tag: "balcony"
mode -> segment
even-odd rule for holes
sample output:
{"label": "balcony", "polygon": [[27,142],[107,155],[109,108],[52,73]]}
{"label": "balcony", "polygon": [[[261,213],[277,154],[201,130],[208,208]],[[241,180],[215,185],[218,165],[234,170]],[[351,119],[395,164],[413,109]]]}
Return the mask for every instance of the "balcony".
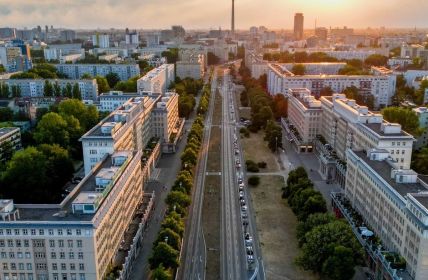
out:
{"label": "balcony", "polygon": [[406,266],[406,263],[403,257],[397,252],[390,251],[382,244],[381,239],[374,234],[371,236],[364,236],[362,233],[361,228],[369,228],[364,222],[364,218],[356,210],[352,208],[350,201],[345,197],[344,193],[331,192],[331,197],[333,206],[333,210],[337,216],[345,218],[350,225],[353,232],[371,260],[373,265],[369,265],[375,269],[375,279],[409,280],[415,279],[405,270]]}

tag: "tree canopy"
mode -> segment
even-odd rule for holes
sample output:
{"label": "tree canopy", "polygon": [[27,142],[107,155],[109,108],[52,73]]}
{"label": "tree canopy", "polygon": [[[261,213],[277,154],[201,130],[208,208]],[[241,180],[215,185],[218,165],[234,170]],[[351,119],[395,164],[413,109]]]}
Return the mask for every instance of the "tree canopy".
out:
{"label": "tree canopy", "polygon": [[413,110],[405,108],[399,107],[388,107],[381,110],[382,114],[387,121],[395,123],[399,123],[402,127],[402,129],[411,134],[417,137],[421,135],[423,131],[423,129],[419,127],[419,119],[417,115]]}

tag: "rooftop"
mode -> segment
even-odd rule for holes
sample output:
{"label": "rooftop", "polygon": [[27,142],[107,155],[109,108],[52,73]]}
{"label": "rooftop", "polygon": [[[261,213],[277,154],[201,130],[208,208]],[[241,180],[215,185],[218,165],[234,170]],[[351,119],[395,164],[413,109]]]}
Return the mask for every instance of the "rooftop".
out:
{"label": "rooftop", "polygon": [[377,173],[384,180],[396,191],[403,197],[409,193],[416,193],[427,192],[428,190],[426,187],[419,182],[413,183],[397,183],[391,176],[391,172],[393,168],[386,160],[380,161],[374,160],[370,160],[365,151],[352,151]]}
{"label": "rooftop", "polygon": [[[407,137],[410,139],[414,137],[401,129],[401,125],[399,128],[399,132],[395,132],[393,131],[398,131],[398,127],[395,127],[397,124],[385,122],[385,121],[381,123],[362,123],[360,124],[364,126],[371,130],[375,133],[383,137]],[[391,127],[393,126],[397,129],[395,129],[388,133],[388,129],[384,128]]]}
{"label": "rooftop", "polygon": [[19,128],[17,127],[3,127],[5,128],[0,128],[0,137],[1,137],[11,132],[13,132],[17,130],[19,131]]}
{"label": "rooftop", "polygon": [[[98,165],[68,194],[60,204],[15,204],[15,208],[19,210],[20,217],[17,221],[28,221],[79,222],[88,222],[92,220],[98,208],[104,201],[114,187],[117,181],[123,173],[125,169],[136,156],[136,152],[126,151],[122,151],[112,155],[108,154],[100,164]],[[77,213],[73,213],[72,204],[96,204],[94,213],[90,214]],[[106,170],[109,170],[114,167],[114,176],[108,176],[112,179],[111,184],[105,185],[106,187],[101,190],[96,178],[104,174]],[[126,156],[127,160],[123,162],[121,166],[117,166],[117,162],[113,158]]]}

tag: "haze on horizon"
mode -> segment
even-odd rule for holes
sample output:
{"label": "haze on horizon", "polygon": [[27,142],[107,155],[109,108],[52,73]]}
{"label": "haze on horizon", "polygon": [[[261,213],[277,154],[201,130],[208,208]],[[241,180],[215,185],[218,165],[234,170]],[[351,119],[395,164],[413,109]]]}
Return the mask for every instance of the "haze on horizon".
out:
{"label": "haze on horizon", "polygon": [[[57,27],[78,28],[139,28],[154,29],[167,28],[175,24],[182,25],[187,29],[205,29],[212,28],[216,29],[220,26],[224,29],[230,29],[230,16],[231,0],[188,0],[184,1],[170,0],[26,0],[0,0],[0,26],[8,26],[21,28],[26,27],[31,28],[38,25],[53,25]],[[263,25],[272,29],[291,29],[293,25],[293,16],[295,12],[302,12],[305,16],[305,28],[313,28],[316,18],[318,26],[330,27],[343,26],[359,28],[386,26],[391,27],[423,28],[428,27],[426,16],[428,8],[428,1],[423,0],[295,0],[235,0],[236,22],[236,29],[247,29],[251,26]]]}

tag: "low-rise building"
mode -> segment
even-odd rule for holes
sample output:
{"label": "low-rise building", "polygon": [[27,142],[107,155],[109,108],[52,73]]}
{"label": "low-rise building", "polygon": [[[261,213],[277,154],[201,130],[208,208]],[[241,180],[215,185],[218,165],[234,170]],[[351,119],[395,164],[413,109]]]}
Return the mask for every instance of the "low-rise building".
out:
{"label": "low-rise building", "polygon": [[109,91],[111,92],[101,94],[98,99],[99,99],[99,104],[98,109],[99,111],[108,112],[112,112],[132,98],[136,97],[140,97],[144,95],[143,94],[135,93],[125,93],[121,91]]}
{"label": "low-rise building", "polygon": [[0,128],[0,162],[3,162],[4,160],[5,153],[7,153],[11,151],[15,151],[21,149],[21,136],[20,129],[17,127],[2,127],[4,128]]}
{"label": "low-rise building", "polygon": [[57,64],[55,65],[58,71],[63,74],[67,75],[68,78],[73,79],[80,79],[84,74],[88,74],[94,77],[99,75],[104,77],[110,73],[115,73],[119,76],[120,80],[127,80],[133,77],[140,75],[140,70],[139,65],[134,63],[132,64],[76,64]]}

